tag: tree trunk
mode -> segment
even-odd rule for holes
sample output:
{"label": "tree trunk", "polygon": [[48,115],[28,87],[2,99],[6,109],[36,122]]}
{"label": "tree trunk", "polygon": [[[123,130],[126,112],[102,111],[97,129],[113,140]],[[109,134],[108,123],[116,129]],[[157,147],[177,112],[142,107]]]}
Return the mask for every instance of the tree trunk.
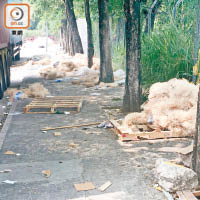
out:
{"label": "tree trunk", "polygon": [[193,60],[194,64],[196,64],[198,59],[199,46],[199,42],[200,28],[200,0],[198,0],[197,16],[196,17],[196,29],[195,33],[194,46],[194,54],[193,58],[194,56]]}
{"label": "tree trunk", "polygon": [[67,19],[62,19],[64,20],[61,20],[62,25],[61,29],[62,41],[62,48],[66,54],[67,53],[68,53],[69,50],[68,47],[67,43],[68,45],[67,36]]}
{"label": "tree trunk", "polygon": [[[198,174],[198,178],[200,182],[200,88],[199,90],[198,96],[197,111],[196,126],[196,130],[194,140],[194,146],[193,153],[192,164],[193,170]],[[194,55],[194,63],[196,64],[198,59],[199,43],[200,19],[199,21],[200,15],[200,0],[198,0],[197,18],[196,23],[196,33],[195,40]]]}
{"label": "tree trunk", "polygon": [[125,92],[123,102],[123,110],[127,112],[139,112],[140,110],[141,98],[141,88],[140,84],[141,80],[141,51],[140,30],[140,0],[124,0],[124,10],[126,18],[126,71]]}
{"label": "tree trunk", "polygon": [[[158,0],[152,9],[150,17],[151,18],[150,21],[150,25],[151,31],[153,31],[155,22],[155,18],[159,8],[160,8],[162,1],[160,0]],[[148,13],[146,15],[146,20],[145,31],[143,32],[148,33],[148,26],[149,22],[148,17]],[[152,3],[151,7],[153,4],[154,4],[155,0],[153,0]],[[148,12],[150,11],[151,8],[150,8]]]}
{"label": "tree trunk", "polygon": [[76,53],[83,53],[83,49],[81,40],[78,29],[76,21],[76,19],[73,6],[73,0],[64,0],[65,4],[65,6],[67,18],[68,24],[67,22],[68,30],[69,35],[70,33],[69,39],[72,43],[72,45],[69,45],[71,49],[70,52],[73,56]]}
{"label": "tree trunk", "polygon": [[98,0],[99,19],[99,37],[100,55],[100,75],[99,82],[104,82],[109,83],[114,81],[112,66],[111,52],[110,37],[109,17],[108,14],[108,0]]}
{"label": "tree trunk", "polygon": [[197,172],[199,181],[200,181],[200,90],[199,88],[198,98],[197,111],[196,126],[196,130],[194,140],[194,146],[193,151],[192,166],[194,171]]}
{"label": "tree trunk", "polygon": [[119,17],[121,18],[118,18],[117,29],[117,41],[118,43],[122,40],[120,39],[124,39],[124,34],[125,24],[124,26],[125,22],[123,17]]}
{"label": "tree trunk", "polygon": [[155,22],[155,18],[159,8],[161,7],[161,3],[163,2],[159,1],[158,1],[155,6],[153,10],[152,9],[151,22],[151,31],[153,31]]}
{"label": "tree trunk", "polygon": [[84,0],[85,8],[85,15],[87,23],[87,37],[88,53],[88,68],[91,68],[93,64],[94,49],[93,40],[92,29],[92,25],[90,15],[90,7],[89,0]]}

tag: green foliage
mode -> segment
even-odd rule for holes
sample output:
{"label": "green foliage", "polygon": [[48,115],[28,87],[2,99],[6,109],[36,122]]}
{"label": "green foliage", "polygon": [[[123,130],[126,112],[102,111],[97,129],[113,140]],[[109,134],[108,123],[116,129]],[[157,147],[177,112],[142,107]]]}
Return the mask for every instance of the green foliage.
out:
{"label": "green foliage", "polygon": [[[165,81],[171,78],[185,76],[189,77],[192,73],[192,63],[193,41],[194,39],[196,11],[198,0],[185,0],[181,3],[179,5],[176,10],[176,19],[173,18],[173,9],[177,0],[162,0],[161,6],[156,14],[154,30],[149,37],[143,33],[146,22],[146,13],[152,4],[152,0],[141,0],[141,21],[142,35],[141,39],[142,43],[141,45],[142,49],[142,85],[148,87],[153,83],[159,81]],[[24,33],[28,35],[37,34],[41,34],[45,33],[45,22],[48,21],[51,35],[58,35],[61,24],[61,19],[65,18],[63,0],[28,0],[31,4],[34,11],[31,20],[32,27],[30,28],[35,30]],[[109,0],[109,11],[111,27],[112,59],[114,69],[125,68],[124,26],[125,20],[124,22],[123,0]],[[98,36],[99,38],[98,23],[98,0],[90,0],[91,18],[92,18],[94,43],[95,51],[95,56],[99,56],[99,43]],[[75,12],[77,18],[85,18],[84,9],[84,0],[73,0]]]}
{"label": "green foliage", "polygon": [[43,32],[45,32],[46,28],[46,22],[48,22],[49,30],[49,34],[52,35],[58,35],[61,25],[61,19],[65,18],[64,17],[64,9],[63,0],[28,0],[29,4],[30,2],[32,12],[31,19],[31,26],[30,28],[31,30],[38,29]]}
{"label": "green foliage", "polygon": [[160,31],[153,32],[150,37],[144,36],[142,40],[142,73],[143,85],[149,86],[153,83],[161,81],[166,81],[172,78],[177,77],[184,75],[188,75],[192,73],[192,49],[193,45],[191,36],[182,31],[182,29],[178,29],[177,26],[169,25],[162,28],[164,29]]}

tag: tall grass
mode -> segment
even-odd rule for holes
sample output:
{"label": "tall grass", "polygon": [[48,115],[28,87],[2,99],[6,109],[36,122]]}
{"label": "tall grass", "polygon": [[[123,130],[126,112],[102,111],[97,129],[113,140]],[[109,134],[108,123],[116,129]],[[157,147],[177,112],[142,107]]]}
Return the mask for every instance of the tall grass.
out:
{"label": "tall grass", "polygon": [[192,37],[180,29],[173,25],[165,27],[160,31],[153,32],[150,37],[144,35],[142,38],[142,84],[148,87],[155,82],[159,82],[166,81],[172,78],[176,77],[185,76],[189,77],[192,73]]}

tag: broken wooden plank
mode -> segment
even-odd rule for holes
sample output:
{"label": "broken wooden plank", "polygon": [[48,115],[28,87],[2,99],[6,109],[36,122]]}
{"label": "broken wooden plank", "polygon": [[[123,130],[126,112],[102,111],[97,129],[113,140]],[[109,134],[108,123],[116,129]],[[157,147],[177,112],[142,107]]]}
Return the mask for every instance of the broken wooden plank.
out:
{"label": "broken wooden plank", "polygon": [[182,191],[178,191],[176,194],[178,195],[179,200],[187,200]]}
{"label": "broken wooden plank", "polygon": [[179,153],[185,155],[186,155],[192,152],[193,150],[193,142],[192,144],[188,146],[183,148],[175,147],[167,147],[159,148],[158,151],[167,152],[174,152]]}
{"label": "broken wooden plank", "polygon": [[[126,129],[126,130],[121,127],[121,126],[118,122],[114,120],[110,120],[111,123],[113,124],[115,133],[117,134],[122,141],[129,141],[143,140],[149,140],[160,139],[177,138],[185,138],[186,136],[179,133],[175,133],[171,131],[163,131],[159,130],[149,131],[142,131],[134,132],[130,129]],[[185,152],[190,151],[186,149]]]}
{"label": "broken wooden plank", "polygon": [[93,122],[95,123],[82,124],[78,125],[64,126],[58,127],[54,127],[42,128],[41,131],[55,130],[58,129],[73,128],[83,127],[87,126],[98,125],[102,123],[100,122]]}
{"label": "broken wooden plank", "polygon": [[78,191],[86,191],[95,189],[95,187],[92,182],[85,182],[87,183],[75,184],[74,185],[75,189]]}
{"label": "broken wooden plank", "polygon": [[195,191],[193,192],[192,192],[195,197],[200,197],[200,191]]}
{"label": "broken wooden plank", "polygon": [[107,181],[107,182],[103,184],[103,185],[98,188],[98,190],[100,190],[102,192],[106,190],[106,189],[112,185],[113,184],[109,181]]}
{"label": "broken wooden plank", "polygon": [[196,200],[198,199],[194,196],[192,192],[188,191],[183,191],[183,193],[187,200]]}
{"label": "broken wooden plank", "polygon": [[185,136],[180,136],[180,134],[177,134],[170,131],[161,131],[159,132],[139,132],[131,134],[124,134],[120,135],[120,139],[123,141],[138,140],[147,140],[162,139],[175,138],[179,138],[184,137],[185,139]]}

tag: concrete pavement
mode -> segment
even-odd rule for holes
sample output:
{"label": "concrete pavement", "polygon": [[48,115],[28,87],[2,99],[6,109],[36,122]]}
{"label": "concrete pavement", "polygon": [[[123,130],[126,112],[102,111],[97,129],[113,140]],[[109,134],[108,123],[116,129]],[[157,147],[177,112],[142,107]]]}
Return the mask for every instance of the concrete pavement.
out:
{"label": "concrete pavement", "polygon": [[[117,141],[117,137],[111,130],[105,129],[99,129],[93,126],[87,129],[79,128],[58,130],[63,135],[55,137],[52,130],[46,133],[42,133],[39,129],[48,126],[57,126],[97,122],[106,120],[107,116],[102,106],[107,100],[107,105],[116,103],[111,100],[113,96],[121,97],[123,94],[123,88],[114,88],[102,90],[86,89],[81,86],[72,86],[69,79],[59,83],[52,81],[43,81],[41,82],[50,90],[51,95],[72,96],[81,95],[85,97],[83,108],[80,113],[67,115],[57,114],[19,114],[30,100],[28,99],[17,102],[16,107],[12,110],[7,123],[7,129],[4,129],[5,138],[1,136],[2,144],[0,154],[0,171],[6,169],[11,169],[12,171],[8,173],[0,173],[0,200],[115,200],[164,200],[165,198],[162,193],[158,191],[153,187],[154,181],[152,169],[153,169],[155,160],[160,157],[173,157],[175,154],[159,153],[155,149],[174,142],[156,143],[146,142],[123,144]],[[97,189],[85,192],[77,192],[72,184],[77,183],[82,183],[90,180],[97,188],[106,182],[111,180],[112,184],[106,191],[102,192],[98,191]],[[51,169],[51,175],[48,179],[42,175],[42,170]],[[19,156],[13,155],[5,155],[4,153],[9,150],[20,154]],[[14,185],[3,183],[6,180],[16,181]],[[74,148],[69,145],[72,143],[79,144]],[[94,93],[100,93],[100,96],[93,96]],[[118,106],[121,103],[117,102]],[[92,96],[97,98],[91,98]]]}

